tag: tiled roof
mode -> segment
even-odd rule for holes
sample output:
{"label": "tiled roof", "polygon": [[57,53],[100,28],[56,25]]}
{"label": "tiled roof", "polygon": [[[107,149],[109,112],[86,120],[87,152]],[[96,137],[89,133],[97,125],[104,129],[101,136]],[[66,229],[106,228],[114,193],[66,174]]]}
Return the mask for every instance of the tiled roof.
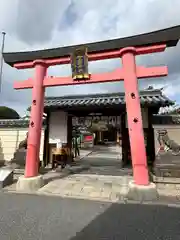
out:
{"label": "tiled roof", "polygon": [[[101,106],[107,106],[124,105],[125,103],[125,97],[124,93],[120,92],[118,93],[105,94],[87,95],[68,96],[62,97],[47,97],[45,100],[45,107],[55,107],[68,108],[72,107]],[[153,105],[166,106],[171,105],[174,103],[172,101],[165,96],[164,96],[160,90],[145,90],[147,91],[142,91],[140,92],[140,96],[141,104],[144,105]]]}
{"label": "tiled roof", "polygon": [[[21,128],[25,128],[29,126],[29,120],[25,119],[0,119],[0,128],[8,127],[9,128],[17,128],[15,127]],[[42,123],[45,124],[45,121]]]}
{"label": "tiled roof", "polygon": [[152,118],[153,125],[180,125],[180,115],[153,115],[153,120]]}

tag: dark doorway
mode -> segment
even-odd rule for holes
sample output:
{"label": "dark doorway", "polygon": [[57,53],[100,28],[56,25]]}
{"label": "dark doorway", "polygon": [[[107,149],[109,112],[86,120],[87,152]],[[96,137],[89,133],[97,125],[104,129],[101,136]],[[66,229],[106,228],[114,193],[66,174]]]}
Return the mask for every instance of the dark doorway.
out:
{"label": "dark doorway", "polygon": [[107,140],[109,142],[116,142],[117,140],[117,129],[114,127],[110,127],[109,126],[108,131],[104,131],[103,133],[103,137],[105,141]]}
{"label": "dark doorway", "polygon": [[107,131],[97,131],[93,132],[95,133],[95,142],[94,140],[95,145],[102,144],[102,143],[104,144],[110,142],[116,143],[117,139],[117,129],[114,127],[109,127]]}

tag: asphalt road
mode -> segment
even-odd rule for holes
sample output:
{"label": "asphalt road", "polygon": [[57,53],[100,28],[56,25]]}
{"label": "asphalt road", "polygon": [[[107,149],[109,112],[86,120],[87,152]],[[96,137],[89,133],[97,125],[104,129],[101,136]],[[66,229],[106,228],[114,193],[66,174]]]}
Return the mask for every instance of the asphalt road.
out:
{"label": "asphalt road", "polygon": [[126,204],[119,204],[101,203],[92,201],[68,199],[64,199],[57,197],[38,196],[7,193],[0,193],[0,240],[42,240],[56,240],[87,240],[114,239],[112,240],[120,239],[157,240],[180,239],[180,208],[150,205]]}

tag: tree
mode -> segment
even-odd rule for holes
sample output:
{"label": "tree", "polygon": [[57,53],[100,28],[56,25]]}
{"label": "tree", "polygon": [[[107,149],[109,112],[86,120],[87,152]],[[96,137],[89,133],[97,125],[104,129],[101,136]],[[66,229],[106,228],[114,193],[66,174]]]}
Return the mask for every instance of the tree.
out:
{"label": "tree", "polygon": [[[29,106],[26,110],[26,115],[22,118],[26,119],[29,119],[30,117],[31,110],[31,106]],[[46,118],[47,114],[45,113],[43,113],[43,118]]]}
{"label": "tree", "polygon": [[18,113],[13,109],[5,106],[0,106],[0,119],[19,119],[20,117]]}
{"label": "tree", "polygon": [[26,111],[29,112],[31,111],[31,106],[29,106]]}

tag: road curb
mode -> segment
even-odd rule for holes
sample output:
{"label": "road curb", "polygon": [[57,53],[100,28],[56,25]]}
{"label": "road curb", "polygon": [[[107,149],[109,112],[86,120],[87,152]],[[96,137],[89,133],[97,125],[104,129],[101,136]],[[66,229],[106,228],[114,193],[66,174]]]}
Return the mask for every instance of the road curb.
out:
{"label": "road curb", "polygon": [[162,195],[158,200],[150,201],[143,201],[128,200],[125,196],[119,199],[110,199],[90,197],[87,198],[83,196],[77,195],[78,196],[67,195],[61,196],[57,194],[55,194],[44,192],[25,192],[23,191],[19,192],[11,190],[5,190],[1,191],[1,192],[9,194],[18,194],[35,196],[39,196],[50,197],[66,199],[83,200],[93,201],[105,203],[118,204],[131,204],[150,205],[159,205],[171,207],[176,207],[180,208],[180,204],[178,200],[174,198],[170,197],[166,197],[165,199],[161,199]]}

